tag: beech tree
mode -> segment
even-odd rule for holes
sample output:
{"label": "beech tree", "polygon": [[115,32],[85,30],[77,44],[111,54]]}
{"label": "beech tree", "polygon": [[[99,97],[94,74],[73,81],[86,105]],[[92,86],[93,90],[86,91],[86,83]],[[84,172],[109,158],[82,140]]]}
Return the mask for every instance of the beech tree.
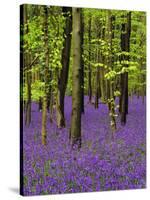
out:
{"label": "beech tree", "polygon": [[[25,119],[25,123],[28,127],[30,125],[31,119],[31,81],[30,64],[30,56],[31,56],[27,50],[25,53],[24,64],[25,64],[26,76],[26,83],[27,89],[26,87],[27,92],[27,96],[25,104],[26,115]],[[29,30],[28,25],[28,20],[29,20],[28,16],[29,14],[28,5],[24,5],[24,24],[25,26],[24,31],[24,35],[28,34]],[[27,45],[27,40],[26,43]]]}
{"label": "beech tree", "polygon": [[60,72],[60,75],[58,79],[59,98],[60,112],[60,118],[59,116],[60,121],[58,122],[58,126],[61,127],[65,127],[65,123],[64,106],[64,101],[65,93],[67,85],[68,80],[69,68],[70,55],[71,47],[71,40],[72,22],[72,8],[67,7],[63,7],[62,11],[65,18],[66,18],[65,20],[64,37],[64,46],[62,52],[62,58],[61,62],[62,64],[62,68]]}
{"label": "beech tree", "polygon": [[[121,119],[121,123],[124,124],[126,123],[126,116],[128,113],[128,72],[123,72],[125,73],[121,74],[121,88],[120,105]],[[130,42],[131,24],[131,12],[128,12],[127,15],[127,22],[122,24],[121,35],[121,49],[124,53],[125,52],[129,53],[130,49]],[[122,55],[121,58],[122,61],[129,61],[129,54],[125,55]],[[128,68],[128,64],[124,62],[124,66],[127,68]]]}
{"label": "beech tree", "polygon": [[[115,110],[115,101],[114,97],[115,97],[113,84],[114,78],[115,77],[110,77],[112,78],[108,79],[109,85],[109,89],[108,87],[109,91],[109,96],[108,100],[109,114],[111,119],[110,121],[110,125],[113,133],[114,131],[115,133],[116,127],[116,122],[115,115],[116,117]],[[114,19],[110,10],[108,12],[107,21],[108,25],[107,30],[107,37],[109,45],[109,52],[107,64],[110,70],[113,70],[113,56],[112,45],[112,41],[114,37],[113,29],[113,25]]]}
{"label": "beech tree", "polygon": [[73,145],[76,144],[80,147],[81,145],[81,75],[80,77],[81,69],[81,27],[81,9],[79,8],[73,8],[73,61],[72,88],[72,107],[71,126],[70,134],[71,136],[71,140]]}
{"label": "beech tree", "polygon": [[48,38],[48,9],[46,5],[44,8],[44,24],[43,22],[44,28],[44,38],[45,54],[45,61],[44,78],[45,83],[44,88],[44,92],[42,106],[42,144],[45,145],[46,145],[47,132],[46,128],[47,120],[47,100],[48,94],[47,96],[48,90],[48,76],[49,60],[49,55]]}
{"label": "beech tree", "polygon": [[[91,15],[89,15],[88,24],[88,60],[91,60],[91,24],[92,22]],[[91,75],[91,65],[89,61],[88,66],[88,89],[89,101],[91,104],[92,96],[92,90]]]}

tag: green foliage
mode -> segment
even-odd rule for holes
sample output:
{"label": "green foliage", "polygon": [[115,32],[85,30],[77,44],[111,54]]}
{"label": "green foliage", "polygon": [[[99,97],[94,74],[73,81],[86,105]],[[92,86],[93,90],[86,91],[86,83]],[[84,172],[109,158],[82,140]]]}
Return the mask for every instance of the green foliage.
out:
{"label": "green foliage", "polygon": [[[124,73],[128,73],[128,79],[129,93],[134,90],[138,90],[142,91],[146,84],[146,16],[145,12],[132,11],[131,16],[132,23],[130,39],[130,52],[122,51],[121,48],[121,28],[122,24],[126,24],[127,20],[126,16],[129,11],[125,11],[111,10],[111,16],[115,18],[112,23],[113,27],[112,32],[108,31],[108,10],[90,9],[86,8],[83,9],[84,23],[84,35],[83,54],[85,74],[84,81],[85,94],[87,94],[88,88],[88,75],[89,71],[88,67],[90,64],[92,76],[92,87],[95,87],[93,83],[95,82],[95,74],[98,68],[103,72],[104,79],[115,83],[116,79],[119,79],[120,75]],[[45,86],[44,81],[45,57],[44,19],[44,6],[39,6],[29,5],[28,8],[28,19],[26,24],[21,26],[21,30],[28,32],[20,37],[24,42],[24,46],[23,47],[25,55],[28,55],[29,59],[29,64],[31,64],[33,59],[37,56],[39,56],[38,60],[32,66],[30,70],[24,72],[24,77],[26,77],[26,72],[32,76],[38,74],[37,78],[31,82],[32,96],[32,100],[37,101],[44,95],[44,90]],[[47,87],[52,87],[53,93],[56,94],[58,87],[58,77],[62,68],[62,52],[64,44],[64,37],[68,37],[64,34],[65,18],[62,12],[62,8],[54,6],[55,7],[48,7],[48,35],[49,57],[49,64],[48,68],[52,75],[52,80],[49,80]],[[72,90],[72,59],[73,55],[71,48],[69,77],[66,94],[71,96]],[[21,90],[21,95],[26,101],[27,93],[27,85],[24,83],[23,91]],[[89,19],[91,19],[91,37],[89,42]],[[111,33],[115,36],[112,39],[112,43],[110,43],[108,37]],[[120,96],[119,91],[115,91],[113,96]],[[110,65],[110,58],[112,62]],[[89,52],[90,54],[90,61],[89,58]]]}
{"label": "green foliage", "polygon": [[38,80],[36,81],[33,83],[32,83],[31,87],[32,93],[32,97],[33,101],[38,101],[40,97],[43,97],[44,95],[44,91],[45,83]]}
{"label": "green foliage", "polygon": [[92,63],[91,61],[91,65],[96,68],[98,67],[103,68],[107,68],[107,66],[103,63]]}
{"label": "green foliage", "polygon": [[117,73],[115,72],[117,71],[112,70],[111,71],[105,74],[105,78],[108,80],[111,80],[115,78]]}
{"label": "green foliage", "polygon": [[115,92],[114,90],[114,96],[117,97],[121,95],[120,91],[116,90]]}
{"label": "green foliage", "polygon": [[[44,91],[45,83],[39,80],[36,80],[35,82],[31,84],[31,97],[33,101],[38,101],[40,97],[43,97],[44,95]],[[24,86],[23,95],[25,101],[27,98],[27,84],[25,84]]]}

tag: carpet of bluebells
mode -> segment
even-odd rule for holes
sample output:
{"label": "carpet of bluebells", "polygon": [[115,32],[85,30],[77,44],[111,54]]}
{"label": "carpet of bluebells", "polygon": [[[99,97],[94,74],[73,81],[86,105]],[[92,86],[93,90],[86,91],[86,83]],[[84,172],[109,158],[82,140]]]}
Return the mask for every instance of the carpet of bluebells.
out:
{"label": "carpet of bluebells", "polygon": [[87,99],[85,96],[85,113],[82,117],[82,146],[80,150],[76,149],[72,150],[69,140],[69,131],[71,116],[71,97],[65,97],[65,106],[66,128],[60,129],[57,128],[55,123],[51,124],[49,122],[49,113],[47,113],[48,118],[47,129],[47,145],[43,146],[41,143],[41,121],[42,113],[38,111],[38,104],[34,103],[32,105],[32,122],[29,128],[24,126],[23,138],[24,140],[24,152],[23,156],[24,162],[24,195],[56,194],[61,193],[86,192],[131,189],[146,188],[146,103],[143,104],[141,98],[133,97],[135,98],[129,100],[129,112],[127,118],[127,123],[125,126],[121,126],[119,116],[116,118],[117,122],[117,130],[112,138],[111,130],[109,125],[110,123],[107,106],[104,104],[99,104],[99,108],[96,110],[93,105],[89,104]]}

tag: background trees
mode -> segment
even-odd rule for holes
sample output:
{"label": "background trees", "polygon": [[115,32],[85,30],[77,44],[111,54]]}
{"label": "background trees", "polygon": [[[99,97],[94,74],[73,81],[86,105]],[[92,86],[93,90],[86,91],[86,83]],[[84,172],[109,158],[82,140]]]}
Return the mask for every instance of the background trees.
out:
{"label": "background trees", "polygon": [[[42,110],[42,128],[41,132],[42,138],[42,143],[46,145],[46,129],[47,123],[52,122],[56,124],[58,128],[63,128],[66,124],[65,118],[64,103],[65,95],[72,95],[72,109],[70,137],[73,144],[77,142],[80,146],[82,137],[81,124],[81,113],[86,113],[84,101],[84,96],[88,96],[89,100],[89,104],[94,104],[95,109],[99,108],[101,103],[108,105],[108,114],[110,117],[110,122],[108,125],[113,133],[117,129],[116,122],[116,117],[120,117],[121,124],[125,125],[128,112],[128,102],[133,96],[142,97],[143,103],[146,93],[146,17],[144,12],[89,9],[84,9],[64,7],[57,7],[34,5],[23,5],[24,17],[21,26],[21,43],[23,59],[23,66],[21,66],[23,74],[22,97],[24,102],[25,118],[26,125],[29,126],[32,119],[31,112],[31,106],[33,101],[39,103],[39,111]],[[118,107],[120,112],[119,116],[117,116],[117,111]]]}

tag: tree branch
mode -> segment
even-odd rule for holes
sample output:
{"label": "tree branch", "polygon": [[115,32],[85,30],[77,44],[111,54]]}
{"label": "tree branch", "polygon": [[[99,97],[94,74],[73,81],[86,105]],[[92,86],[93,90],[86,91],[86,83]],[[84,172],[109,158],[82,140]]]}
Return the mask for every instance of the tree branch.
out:
{"label": "tree branch", "polygon": [[36,56],[33,60],[28,66],[24,67],[24,71],[31,68],[32,66],[39,57],[39,56],[40,55]]}

